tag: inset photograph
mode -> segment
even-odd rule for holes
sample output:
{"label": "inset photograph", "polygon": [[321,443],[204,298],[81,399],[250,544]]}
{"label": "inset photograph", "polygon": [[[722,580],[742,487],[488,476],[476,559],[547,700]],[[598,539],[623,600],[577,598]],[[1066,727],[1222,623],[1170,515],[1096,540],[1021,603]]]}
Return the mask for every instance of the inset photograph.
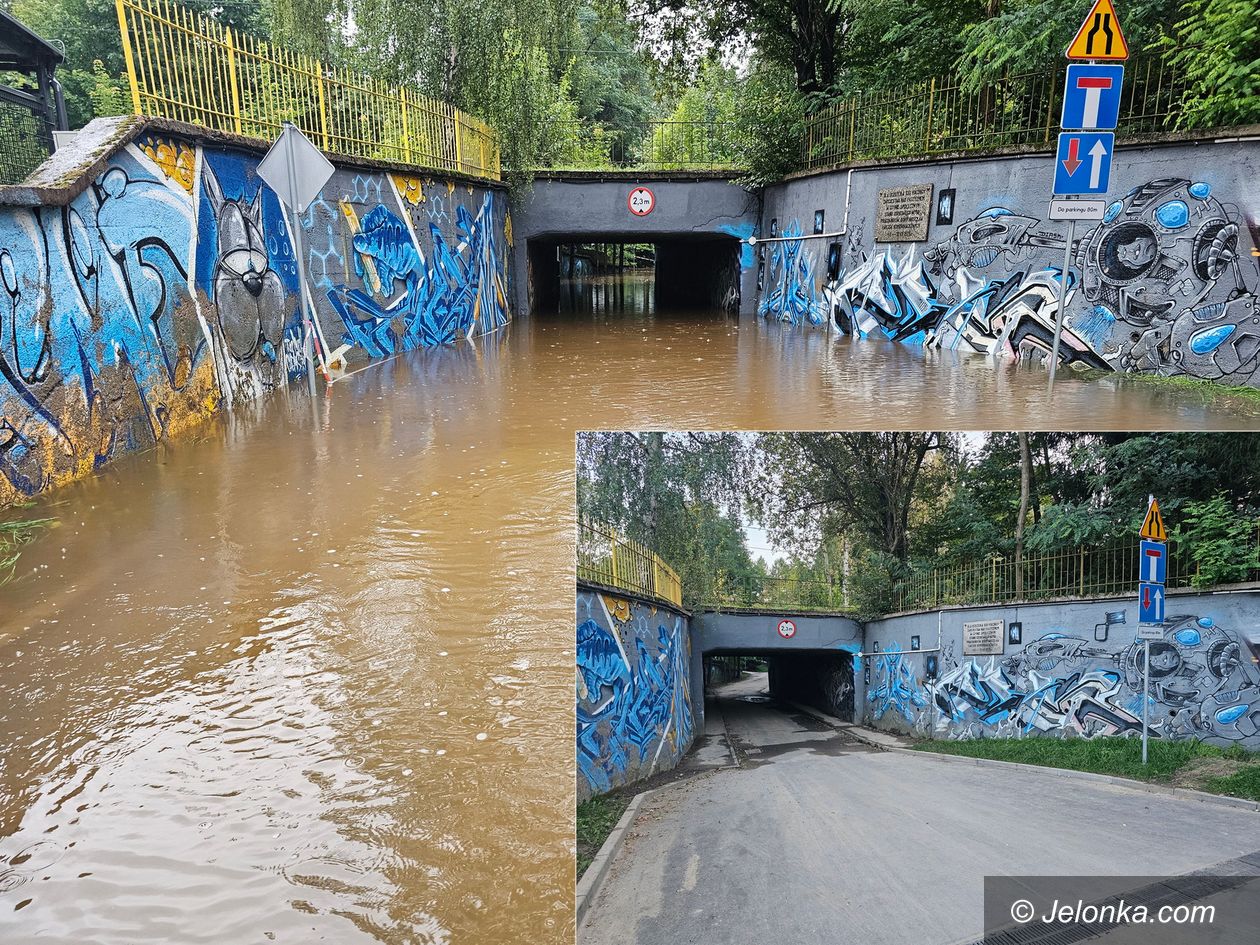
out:
{"label": "inset photograph", "polygon": [[1147,895],[1150,880],[1128,874],[1255,876],[1260,776],[1260,435],[1245,433],[939,432],[671,432],[581,432],[577,445],[576,712],[579,943],[915,942],[927,945],[977,941],[990,928],[985,876],[1093,876],[1089,894]]}

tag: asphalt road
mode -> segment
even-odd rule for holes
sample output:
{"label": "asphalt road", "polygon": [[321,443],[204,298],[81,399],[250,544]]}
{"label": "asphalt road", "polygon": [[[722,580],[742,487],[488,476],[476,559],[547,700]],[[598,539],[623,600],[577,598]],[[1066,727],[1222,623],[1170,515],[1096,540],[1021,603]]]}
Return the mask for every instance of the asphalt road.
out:
{"label": "asphalt road", "polygon": [[[976,767],[871,750],[805,716],[763,700],[764,674],[725,686],[710,709],[719,711],[741,767],[712,770],[657,790],[646,802],[579,932],[578,945],[701,943],[705,945],[833,945],[844,942],[940,945],[974,940],[982,934],[983,877],[987,874],[1038,875],[1161,876],[1198,870],[1260,850],[1260,814],[1106,784],[1063,779],[1053,772]],[[1099,895],[1125,888],[1099,884]]]}

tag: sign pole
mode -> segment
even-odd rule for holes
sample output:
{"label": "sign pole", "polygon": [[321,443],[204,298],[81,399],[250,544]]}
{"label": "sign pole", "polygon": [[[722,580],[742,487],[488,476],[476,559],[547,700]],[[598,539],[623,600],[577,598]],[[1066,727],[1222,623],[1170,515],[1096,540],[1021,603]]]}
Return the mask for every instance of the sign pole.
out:
{"label": "sign pole", "polygon": [[1142,765],[1148,764],[1149,722],[1149,706],[1151,641],[1163,639],[1167,570],[1167,533],[1155,497],[1149,494],[1147,511],[1140,529],[1138,603],[1140,619],[1136,640],[1143,642]]}
{"label": "sign pole", "polygon": [[1069,279],[1071,258],[1075,239],[1075,220],[1069,220],[1067,233],[1063,267],[1060,284],[1050,367],[1049,382],[1052,389],[1054,383],[1060,348],[1062,330],[1064,325],[1067,287]]}
{"label": "sign pole", "polygon": [[[315,370],[315,349],[310,320],[306,302],[306,278],[304,260],[304,251],[300,220],[300,207],[292,204],[289,207],[292,233],[299,283],[299,310],[302,316],[303,328],[303,350],[307,360],[308,390],[313,397],[316,393]],[[290,195],[296,192],[298,183],[293,151],[290,147],[286,154],[289,190]],[[290,125],[286,121],[282,135],[289,134]]]}
{"label": "sign pole", "polygon": [[1149,690],[1150,639],[1146,639],[1144,644],[1143,689],[1142,724],[1142,764],[1146,766],[1148,757],[1148,738],[1149,728],[1148,724]]}

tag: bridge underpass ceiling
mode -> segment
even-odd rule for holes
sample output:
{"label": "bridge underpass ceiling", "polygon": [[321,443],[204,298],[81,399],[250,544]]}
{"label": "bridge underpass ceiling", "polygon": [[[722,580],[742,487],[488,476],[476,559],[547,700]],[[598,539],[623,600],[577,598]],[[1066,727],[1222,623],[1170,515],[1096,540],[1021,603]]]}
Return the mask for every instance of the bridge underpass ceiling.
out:
{"label": "bridge underpass ceiling", "polygon": [[[715,179],[666,180],[644,179],[538,179],[514,216],[517,311],[530,311],[529,282],[531,260],[538,261],[534,251],[519,252],[519,248],[538,240],[549,242],[659,242],[663,239],[702,238],[745,240],[756,234],[760,213],[759,196],[730,181]],[[752,248],[745,243],[738,254],[740,314],[753,314],[756,303],[756,259]],[[630,211],[629,192],[640,186],[647,186],[654,194],[652,211],[643,216]]]}
{"label": "bridge underpass ceiling", "polygon": [[862,647],[863,631],[861,624],[849,616],[769,612],[741,613],[703,611],[693,614],[692,623],[697,649],[704,653],[770,653],[788,651],[820,651],[859,653]]}

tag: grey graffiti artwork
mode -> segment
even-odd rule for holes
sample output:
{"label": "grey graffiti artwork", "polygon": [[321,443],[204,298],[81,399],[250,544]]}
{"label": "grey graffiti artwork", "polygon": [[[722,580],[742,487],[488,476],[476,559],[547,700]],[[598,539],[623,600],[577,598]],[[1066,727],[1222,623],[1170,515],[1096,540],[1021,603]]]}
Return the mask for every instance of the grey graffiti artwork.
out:
{"label": "grey graffiti artwork", "polygon": [[[959,659],[947,643],[938,665],[921,665],[915,655],[892,644],[875,661],[875,682],[868,695],[868,708],[874,721],[887,720],[920,734],[951,738],[1047,736],[1082,737],[1140,734],[1145,669],[1142,644],[1135,641],[1119,647],[1108,647],[1069,629],[1043,634],[1010,655]],[[1243,743],[1260,748],[1260,630],[1223,628],[1209,616],[1179,615],[1164,621],[1161,640],[1152,642],[1149,675],[1149,715],[1152,735],[1165,738],[1195,738],[1218,743]]]}
{"label": "grey graffiti artwork", "polygon": [[[1062,362],[1103,370],[1183,375],[1237,385],[1260,383],[1260,269],[1243,247],[1240,209],[1216,198],[1209,183],[1185,178],[1161,178],[1143,183],[1107,205],[1103,220],[1073,241],[1069,273],[1061,272],[1067,237],[1060,225],[997,204],[960,223],[950,235],[921,253],[913,248],[888,248],[865,253],[848,238],[849,266],[838,273],[812,263],[807,249],[793,255],[785,246],[783,276],[761,300],[761,315],[800,324],[830,321],[841,331],[861,338],[877,336],[905,343],[1042,361],[1050,356],[1062,280],[1067,279],[1067,302],[1060,356]],[[791,220],[784,233],[800,233]]]}

